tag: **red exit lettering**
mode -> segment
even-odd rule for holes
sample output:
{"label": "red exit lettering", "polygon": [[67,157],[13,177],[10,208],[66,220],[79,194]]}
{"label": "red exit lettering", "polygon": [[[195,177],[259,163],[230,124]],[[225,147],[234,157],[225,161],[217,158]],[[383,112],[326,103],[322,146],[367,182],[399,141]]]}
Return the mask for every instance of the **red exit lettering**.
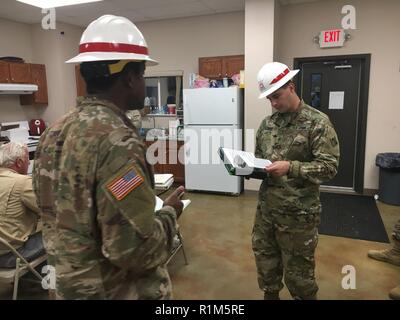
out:
{"label": "red exit lettering", "polygon": [[332,31],[326,31],[324,34],[324,42],[337,42],[339,39],[340,30],[334,30]]}

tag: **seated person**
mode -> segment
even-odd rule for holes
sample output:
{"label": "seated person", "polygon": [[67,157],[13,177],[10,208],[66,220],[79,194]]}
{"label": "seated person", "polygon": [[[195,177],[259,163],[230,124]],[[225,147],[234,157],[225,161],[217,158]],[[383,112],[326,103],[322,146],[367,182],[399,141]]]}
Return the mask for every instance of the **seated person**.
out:
{"label": "seated person", "polygon": [[[35,195],[32,189],[32,178],[27,175],[29,163],[29,155],[27,146],[25,144],[11,142],[6,144],[0,145],[0,236],[14,246],[21,255],[30,262],[44,253],[41,232],[37,232],[39,213]],[[15,255],[6,247],[0,244],[0,268],[11,268],[15,267],[16,259]]]}

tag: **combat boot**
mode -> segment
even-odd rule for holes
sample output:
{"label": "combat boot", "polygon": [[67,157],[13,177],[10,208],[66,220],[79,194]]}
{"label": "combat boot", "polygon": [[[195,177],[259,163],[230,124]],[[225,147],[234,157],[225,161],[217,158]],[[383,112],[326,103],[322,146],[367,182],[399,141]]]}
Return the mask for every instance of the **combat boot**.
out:
{"label": "combat boot", "polygon": [[394,300],[400,300],[400,285],[392,289],[389,293],[389,297]]}
{"label": "combat boot", "polygon": [[372,250],[368,251],[368,257],[372,258],[373,259],[385,262],[398,266],[400,266],[400,241],[398,240],[394,240],[394,243],[392,248],[391,249],[381,250]]}
{"label": "combat boot", "polygon": [[264,300],[280,300],[279,293],[280,292],[266,292],[265,290],[264,295]]}

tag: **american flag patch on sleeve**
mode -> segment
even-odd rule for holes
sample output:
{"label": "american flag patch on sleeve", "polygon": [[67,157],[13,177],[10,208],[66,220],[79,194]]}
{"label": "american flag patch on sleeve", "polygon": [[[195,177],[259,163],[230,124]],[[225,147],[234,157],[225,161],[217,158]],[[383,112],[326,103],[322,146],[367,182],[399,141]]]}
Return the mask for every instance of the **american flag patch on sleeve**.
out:
{"label": "american flag patch on sleeve", "polygon": [[140,186],[144,181],[143,177],[141,176],[131,167],[123,174],[116,178],[107,185],[107,188],[111,193],[117,200],[121,200],[133,190]]}

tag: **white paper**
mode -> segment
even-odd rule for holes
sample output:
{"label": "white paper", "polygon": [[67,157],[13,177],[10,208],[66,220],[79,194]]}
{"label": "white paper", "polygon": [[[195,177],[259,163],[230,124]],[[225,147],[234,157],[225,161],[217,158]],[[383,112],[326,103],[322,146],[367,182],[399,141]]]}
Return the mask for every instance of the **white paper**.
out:
{"label": "white paper", "polygon": [[164,184],[168,182],[169,182],[170,179],[173,179],[173,175],[171,174],[154,174],[155,185],[156,184]]}
{"label": "white paper", "polygon": [[183,211],[190,205],[191,201],[190,199],[185,199],[180,201],[184,202],[183,203],[183,208],[182,212]]}
{"label": "white paper", "polygon": [[166,190],[170,188],[174,182],[174,179],[172,174],[156,174],[154,175],[155,185],[155,189],[158,190]]}
{"label": "white paper", "polygon": [[329,109],[334,109],[339,110],[344,108],[344,91],[331,91],[329,95]]}
{"label": "white paper", "polygon": [[163,206],[163,200],[157,196],[156,195],[156,200],[155,211],[156,211],[160,210]]}
{"label": "white paper", "polygon": [[254,161],[254,168],[264,169],[265,167],[270,165],[272,162],[269,160],[257,158],[255,158]]}
{"label": "white paper", "polygon": [[239,163],[243,161],[244,161],[248,167],[254,168],[263,169],[268,165],[271,164],[271,161],[264,159],[256,158],[254,154],[253,153],[244,151],[231,149],[227,148],[222,148],[229,162],[236,167],[245,167]]}

